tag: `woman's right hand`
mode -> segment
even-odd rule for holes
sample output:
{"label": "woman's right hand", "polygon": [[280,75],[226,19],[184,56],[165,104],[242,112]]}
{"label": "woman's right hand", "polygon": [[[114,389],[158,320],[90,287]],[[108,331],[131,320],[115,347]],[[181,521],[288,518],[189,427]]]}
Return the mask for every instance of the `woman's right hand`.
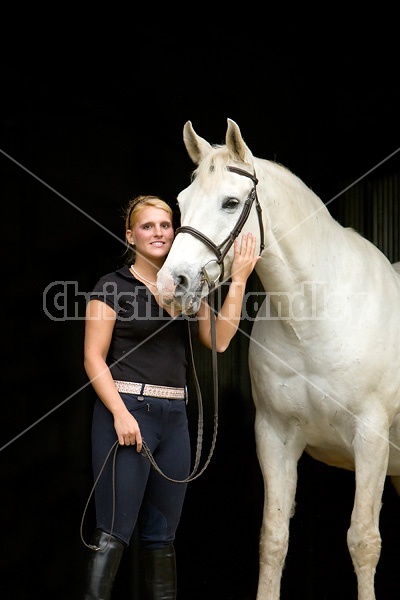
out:
{"label": "woman's right hand", "polygon": [[114,414],[114,425],[118,440],[120,445],[136,445],[136,449],[138,453],[142,451],[142,439],[139,425],[135,418],[126,410]]}

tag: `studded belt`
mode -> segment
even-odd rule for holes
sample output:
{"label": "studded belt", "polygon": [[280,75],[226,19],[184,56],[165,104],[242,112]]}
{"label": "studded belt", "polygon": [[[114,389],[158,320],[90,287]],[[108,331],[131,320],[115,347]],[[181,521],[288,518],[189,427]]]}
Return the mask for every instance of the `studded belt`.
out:
{"label": "studded belt", "polygon": [[172,400],[181,400],[186,399],[186,388],[180,388],[139,383],[115,380],[115,384],[119,393],[127,393],[144,396],[149,396],[169,399]]}

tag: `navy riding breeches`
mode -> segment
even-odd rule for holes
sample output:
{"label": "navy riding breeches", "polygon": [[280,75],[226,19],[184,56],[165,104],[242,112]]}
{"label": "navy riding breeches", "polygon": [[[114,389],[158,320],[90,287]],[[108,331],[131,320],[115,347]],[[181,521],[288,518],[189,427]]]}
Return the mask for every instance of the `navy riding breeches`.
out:
{"label": "navy riding breeches", "polygon": [[[143,453],[137,453],[136,446],[118,446],[115,457],[115,468],[113,468],[114,450],[110,455],[95,488],[96,527],[115,536],[128,545],[137,524],[139,542],[149,549],[161,548],[173,542],[181,515],[187,484],[171,482],[157,472]],[[166,476],[179,481],[187,478],[190,472],[191,456],[190,441],[185,400],[172,400],[121,393],[121,397],[128,409],[138,422],[142,437],[149,448],[158,466]],[[94,478],[96,479],[112,446],[117,440],[112,414],[98,398],[94,408],[92,427],[92,461]],[[115,504],[112,500],[115,491]]]}

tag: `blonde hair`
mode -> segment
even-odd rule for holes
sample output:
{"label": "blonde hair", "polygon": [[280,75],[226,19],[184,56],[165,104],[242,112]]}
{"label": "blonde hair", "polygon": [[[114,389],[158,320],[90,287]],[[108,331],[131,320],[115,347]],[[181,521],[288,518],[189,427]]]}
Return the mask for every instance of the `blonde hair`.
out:
{"label": "blonde hair", "polygon": [[[164,210],[169,216],[172,223],[173,219],[173,212],[170,206],[163,200],[160,197],[151,195],[139,195],[130,200],[125,210],[125,230],[132,230],[137,220],[138,216],[144,208],[153,207]],[[127,242],[127,247],[126,251],[127,255],[127,262],[130,263],[134,262],[136,254],[135,247]]]}

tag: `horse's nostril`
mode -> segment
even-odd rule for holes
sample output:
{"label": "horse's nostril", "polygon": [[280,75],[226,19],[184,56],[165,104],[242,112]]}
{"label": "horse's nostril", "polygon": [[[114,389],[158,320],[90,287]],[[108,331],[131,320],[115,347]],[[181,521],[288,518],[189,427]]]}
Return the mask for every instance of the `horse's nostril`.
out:
{"label": "horse's nostril", "polygon": [[189,280],[185,275],[181,275],[176,278],[178,279],[177,280],[175,290],[175,296],[182,296],[186,294],[187,294],[189,287]]}

